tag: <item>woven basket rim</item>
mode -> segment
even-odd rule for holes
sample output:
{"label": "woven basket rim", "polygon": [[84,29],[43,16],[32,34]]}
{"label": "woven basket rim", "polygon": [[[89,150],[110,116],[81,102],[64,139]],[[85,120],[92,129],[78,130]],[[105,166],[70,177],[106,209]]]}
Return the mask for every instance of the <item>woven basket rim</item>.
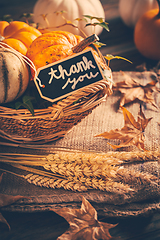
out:
{"label": "woven basket rim", "polygon": [[[17,143],[27,143],[42,144],[56,140],[63,137],[71,128],[79,122],[91,112],[97,106],[109,96],[112,92],[112,81],[109,81],[105,78],[98,82],[94,83],[83,88],[78,90],[72,94],[60,101],[45,109],[35,109],[34,117],[29,110],[25,109],[18,109],[18,110],[0,106],[0,137],[6,140]],[[110,69],[110,75],[112,79],[112,73]],[[84,99],[81,101],[76,101],[80,99]]]}
{"label": "woven basket rim", "polygon": [[[108,81],[105,79],[102,80],[86,87],[77,91],[78,92],[69,95],[68,97],[64,98],[56,103],[54,103],[50,106],[46,108],[40,109],[34,109],[35,115],[34,113],[34,117],[28,109],[15,109],[3,106],[0,106],[0,117],[12,118],[21,119],[26,119],[45,118],[52,116],[53,119],[53,113],[55,112],[56,114],[61,111],[65,108],[72,106],[74,102],[78,101],[77,100],[87,96],[91,95],[90,102],[94,96],[97,92],[103,91],[107,92],[103,95],[107,96],[111,94],[112,92],[112,83]],[[76,105],[78,106],[76,107],[80,107],[84,108],[83,104],[81,103]],[[101,97],[104,98],[104,97],[105,96]],[[80,108],[79,111],[81,111]]]}

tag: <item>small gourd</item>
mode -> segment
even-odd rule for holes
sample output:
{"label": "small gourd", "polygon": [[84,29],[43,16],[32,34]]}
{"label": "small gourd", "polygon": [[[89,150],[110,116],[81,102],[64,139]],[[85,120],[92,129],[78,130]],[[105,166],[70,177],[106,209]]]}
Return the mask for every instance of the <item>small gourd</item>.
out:
{"label": "small gourd", "polygon": [[41,35],[41,32],[37,29],[33,27],[28,25],[27,23],[19,21],[14,21],[10,23],[9,23],[5,21],[0,21],[0,34],[3,38],[3,42],[16,50],[24,55],[26,54],[28,48],[35,39],[36,38]]}
{"label": "small gourd", "polygon": [[157,8],[158,6],[156,0],[120,0],[119,3],[119,13],[124,23],[129,27],[134,28],[138,20],[146,11]]}
{"label": "small gourd", "polygon": [[142,55],[146,57],[147,58],[155,60],[160,60],[160,0],[157,0],[158,4],[159,4],[159,8],[150,10],[148,11],[144,14],[142,16],[138,21],[135,27],[134,32],[134,42],[136,47]]}
{"label": "small gourd", "polygon": [[29,81],[30,76],[29,71],[29,69],[27,65],[24,61],[21,55],[15,51],[10,50],[9,48],[6,49],[2,47],[0,49],[0,104],[11,102],[15,100],[21,96],[25,91],[27,88]]}
{"label": "small gourd", "polygon": [[[86,23],[85,21],[75,21],[75,19],[79,18],[83,18],[83,15],[88,15],[105,19],[105,15],[103,7],[100,1],[98,0],[69,0],[71,1],[65,0],[38,0],[35,5],[33,11],[33,18],[35,23],[41,28],[48,28],[50,31],[57,30],[56,27],[60,30],[68,31],[74,34],[81,35],[81,31],[78,30],[82,29],[87,36],[89,36],[93,33],[93,29],[97,35],[101,33],[102,29],[100,26],[96,26],[95,29],[91,26],[85,27]],[[62,12],[63,10],[63,15],[67,21],[70,21],[79,26],[79,29],[78,29],[74,27],[67,25],[64,24],[65,22],[61,14],[57,14],[58,12]]]}

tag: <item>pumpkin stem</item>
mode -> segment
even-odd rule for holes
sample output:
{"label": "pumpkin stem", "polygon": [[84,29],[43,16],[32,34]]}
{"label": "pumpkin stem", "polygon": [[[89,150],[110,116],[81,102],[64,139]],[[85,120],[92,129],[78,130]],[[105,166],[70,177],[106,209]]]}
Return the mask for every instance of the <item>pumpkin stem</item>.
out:
{"label": "pumpkin stem", "polygon": [[106,64],[106,62],[102,54],[96,45],[92,44],[96,41],[99,41],[99,39],[97,35],[95,34],[92,35],[84,39],[79,43],[76,46],[72,47],[72,51],[75,53],[77,53],[83,51],[86,47],[90,45],[98,54],[98,55],[101,59],[105,66]]}
{"label": "pumpkin stem", "polygon": [[92,35],[86,38],[76,45],[77,46],[72,47],[72,51],[75,53],[77,53],[82,51],[88,46],[94,42],[99,40],[98,36],[95,34]]}

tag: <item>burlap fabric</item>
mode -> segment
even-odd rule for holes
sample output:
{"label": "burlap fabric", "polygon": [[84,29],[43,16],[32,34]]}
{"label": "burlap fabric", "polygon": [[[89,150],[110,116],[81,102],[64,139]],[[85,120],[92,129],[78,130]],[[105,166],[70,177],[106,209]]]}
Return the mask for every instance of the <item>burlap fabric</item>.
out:
{"label": "burlap fabric", "polygon": [[[159,180],[160,166],[160,160],[158,159],[154,161],[148,161],[144,163],[139,163],[129,164],[125,166],[128,169],[132,169],[143,172],[150,173],[157,178],[156,182],[152,181],[147,186],[139,188],[137,184],[137,190],[135,194],[117,194],[95,190],[91,190],[81,193],[68,191],[61,189],[49,189],[42,187],[35,186],[31,184],[27,183],[25,179],[21,179],[9,174],[5,174],[0,189],[1,192],[7,194],[29,196],[31,199],[25,199],[3,209],[13,211],[34,211],[47,210],[53,207],[61,208],[62,207],[80,207],[82,198],[82,195],[87,198],[101,215],[110,216],[122,217],[148,214],[156,211],[160,211],[160,184]],[[119,140],[108,140],[101,138],[96,138],[95,135],[117,128],[122,128],[124,125],[123,113],[118,108],[120,96],[117,92],[108,98],[89,115],[67,133],[64,138],[46,145],[36,146],[20,146],[16,145],[11,147],[7,146],[3,143],[0,148],[0,152],[8,151],[28,153],[54,152],[54,148],[75,149],[85,151],[94,151],[101,152],[115,151],[107,143],[108,141],[113,144],[119,144]],[[160,111],[149,104],[143,104],[143,112],[147,118],[153,117],[146,128],[145,133],[145,149],[152,151],[159,151],[160,135]],[[158,77],[154,72],[125,72],[144,85]],[[135,116],[136,120],[140,104],[138,103],[133,103],[125,107]],[[113,78],[114,82],[123,80],[124,77],[121,72],[113,72]],[[159,93],[154,93],[154,98],[157,105],[160,106],[160,97]],[[131,147],[122,150],[127,152],[137,151],[137,147]]]}

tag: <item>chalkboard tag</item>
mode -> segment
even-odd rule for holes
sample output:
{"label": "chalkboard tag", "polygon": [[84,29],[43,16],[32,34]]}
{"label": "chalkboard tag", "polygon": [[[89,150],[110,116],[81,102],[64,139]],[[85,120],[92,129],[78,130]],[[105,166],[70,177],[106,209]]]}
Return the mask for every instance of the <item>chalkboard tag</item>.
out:
{"label": "chalkboard tag", "polygon": [[74,55],[57,62],[47,65],[37,70],[37,75],[34,79],[34,81],[41,97],[51,102],[57,101],[71,94],[76,91],[85,87],[101,80],[104,78],[102,71],[95,58],[92,50],[87,50],[80,53],[74,54]]}

